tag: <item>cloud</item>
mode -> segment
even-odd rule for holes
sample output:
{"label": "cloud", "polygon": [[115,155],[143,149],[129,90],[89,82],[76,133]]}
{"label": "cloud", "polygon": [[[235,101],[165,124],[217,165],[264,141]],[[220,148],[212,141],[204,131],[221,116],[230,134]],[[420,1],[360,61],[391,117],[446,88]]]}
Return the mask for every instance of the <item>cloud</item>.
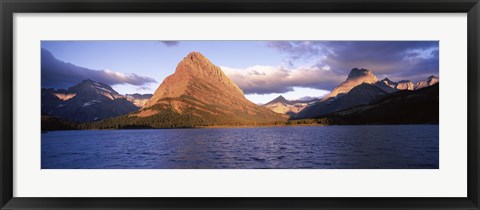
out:
{"label": "cloud", "polygon": [[287,56],[286,62],[293,66],[299,63],[305,63],[324,68],[328,68],[336,74],[340,74],[347,75],[350,70],[355,67],[371,69],[376,75],[387,75],[393,78],[409,78],[413,80],[425,79],[421,76],[431,74],[438,75],[439,67],[439,45],[437,41],[292,41],[273,41],[267,43],[267,46],[275,49]]}
{"label": "cloud", "polygon": [[161,41],[159,42],[167,46],[168,47],[178,46],[179,45],[179,41]]}
{"label": "cloud", "polygon": [[42,48],[41,55],[41,79],[42,87],[57,88],[68,88],[86,79],[90,79],[95,81],[102,82],[109,85],[126,84],[137,86],[142,86],[157,82],[152,78],[131,73],[133,74],[126,74],[106,69],[107,70],[94,70],[78,66],[58,60],[48,51]]}
{"label": "cloud", "polygon": [[153,90],[149,87],[144,86],[136,88],[137,91],[146,91]]}
{"label": "cloud", "polygon": [[227,67],[220,67],[246,94],[260,94],[283,93],[291,91],[296,87],[313,88],[323,90],[331,90],[340,83],[345,80],[352,68],[365,68],[369,69],[380,78],[388,76],[391,80],[402,80],[406,79],[414,81],[424,80],[431,75],[438,75],[439,63],[439,46],[437,41],[273,41],[267,42],[267,46],[277,50],[286,56],[281,66],[261,66],[257,65],[242,69],[238,69]]}
{"label": "cloud", "polygon": [[221,69],[243,90],[245,94],[254,94],[286,93],[293,90],[294,87],[300,87],[320,89],[331,89],[345,79],[343,76],[333,74],[331,71],[319,68],[305,68],[287,69],[280,66],[275,67],[273,66],[263,66],[257,65],[243,69],[239,69],[222,66]]}

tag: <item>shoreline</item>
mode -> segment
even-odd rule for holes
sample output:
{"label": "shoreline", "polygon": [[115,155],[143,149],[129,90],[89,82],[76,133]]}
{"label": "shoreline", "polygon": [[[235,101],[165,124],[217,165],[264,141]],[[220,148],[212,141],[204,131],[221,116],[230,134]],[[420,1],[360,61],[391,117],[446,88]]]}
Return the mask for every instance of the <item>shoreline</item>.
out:
{"label": "shoreline", "polygon": [[334,126],[336,125],[318,124],[295,124],[293,125],[251,125],[235,126],[231,126],[227,125],[223,126],[204,126],[192,127],[195,128],[201,128],[199,129],[206,128],[252,128],[261,127],[259,128],[268,127],[285,127],[304,126]]}
{"label": "shoreline", "polygon": [[198,129],[221,128],[256,128],[279,127],[298,127],[302,126],[311,127],[319,126],[317,127],[326,126],[367,126],[371,125],[374,126],[378,125],[389,126],[415,125],[440,125],[437,123],[421,123],[417,124],[343,124],[345,125],[339,124],[305,124],[283,125],[256,125],[232,126],[228,125],[222,126],[207,126],[187,127],[165,128],[131,128],[109,129],[81,129],[59,130],[41,130],[41,133],[46,133],[54,131],[77,131],[100,130],[138,130],[142,129],[147,130],[152,130],[157,129],[155,130],[172,129]]}

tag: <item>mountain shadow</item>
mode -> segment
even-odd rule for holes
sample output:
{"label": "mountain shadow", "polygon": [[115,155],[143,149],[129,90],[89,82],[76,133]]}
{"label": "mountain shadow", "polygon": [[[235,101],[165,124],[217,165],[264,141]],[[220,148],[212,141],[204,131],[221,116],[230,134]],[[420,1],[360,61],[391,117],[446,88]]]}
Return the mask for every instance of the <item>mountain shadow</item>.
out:
{"label": "mountain shadow", "polygon": [[434,85],[413,91],[403,90],[381,97],[366,105],[362,105],[350,108],[330,114],[317,116],[313,118],[326,118],[330,124],[334,124],[343,125],[347,124],[351,125],[360,124],[439,124],[439,83],[434,84]]}

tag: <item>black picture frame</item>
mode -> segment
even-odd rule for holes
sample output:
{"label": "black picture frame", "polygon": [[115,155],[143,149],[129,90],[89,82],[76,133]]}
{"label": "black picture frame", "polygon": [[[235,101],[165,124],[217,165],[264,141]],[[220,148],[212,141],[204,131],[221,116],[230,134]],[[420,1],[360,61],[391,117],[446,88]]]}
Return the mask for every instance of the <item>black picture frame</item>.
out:
{"label": "black picture frame", "polygon": [[[223,1],[218,0],[73,0],[0,0],[1,16],[1,54],[0,58],[1,70],[0,99],[1,97],[0,128],[1,141],[0,148],[0,203],[1,209],[168,209],[370,209],[374,208],[381,209],[479,209],[479,146],[478,142],[479,132],[478,125],[479,113],[479,63],[480,57],[479,48],[479,20],[480,6],[478,0],[352,0],[238,0]],[[260,12],[273,13],[287,12],[304,13],[365,13],[468,13],[468,141],[468,196],[464,198],[39,198],[13,197],[13,113],[13,40],[13,14],[18,13],[120,13],[191,13],[211,12],[216,13],[256,13]]]}

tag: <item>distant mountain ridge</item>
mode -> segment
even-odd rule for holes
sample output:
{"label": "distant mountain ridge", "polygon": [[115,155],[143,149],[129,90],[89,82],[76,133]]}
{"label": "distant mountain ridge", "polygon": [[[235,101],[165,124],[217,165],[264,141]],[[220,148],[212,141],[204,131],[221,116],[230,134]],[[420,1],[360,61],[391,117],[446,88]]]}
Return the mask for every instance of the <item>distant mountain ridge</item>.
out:
{"label": "distant mountain ridge", "polygon": [[291,101],[289,101],[286,99],[281,95],[271,101],[265,104],[266,105],[278,103],[291,104],[292,104]]}
{"label": "distant mountain ridge", "polygon": [[141,94],[136,93],[132,94],[126,94],[125,96],[127,100],[131,102],[136,106],[140,108],[144,106],[149,100],[153,95],[154,94]]}
{"label": "distant mountain ridge", "polygon": [[43,114],[72,121],[83,122],[88,122],[100,120],[125,114],[138,110],[136,106],[108,85],[87,79],[76,85],[67,89],[60,89],[56,90],[51,88],[42,88],[41,100],[42,110]]}
{"label": "distant mountain ridge", "polygon": [[435,76],[431,75],[433,76],[431,76],[426,80],[417,82],[415,85],[415,90],[416,90],[427,87],[432,86],[438,83],[439,83],[439,78]]}
{"label": "distant mountain ridge", "polygon": [[385,78],[376,82],[375,83],[376,86],[389,93],[395,92],[401,90],[415,90],[414,85],[411,81],[407,80],[403,80],[396,82],[394,82],[387,78]]}
{"label": "distant mountain ridge", "polygon": [[319,101],[319,99],[313,98],[309,100],[291,100],[291,101],[286,99],[281,95],[267,103],[262,105],[264,107],[268,108],[273,111],[277,113],[284,114],[286,114],[290,116],[294,116],[299,112],[303,110],[304,108],[313,103]]}
{"label": "distant mountain ridge", "polygon": [[427,80],[418,82],[415,84],[408,80],[403,80],[396,82],[394,82],[387,78],[379,80],[377,78],[370,70],[354,68],[351,71],[346,80],[332,90],[332,92],[318,102],[312,104],[306,107],[296,114],[292,115],[292,119],[298,119],[313,118],[317,116],[330,114],[348,108],[367,104],[382,96],[392,94],[396,92],[405,90],[410,91],[416,90],[438,84],[439,81],[437,77],[433,76],[429,77]]}

